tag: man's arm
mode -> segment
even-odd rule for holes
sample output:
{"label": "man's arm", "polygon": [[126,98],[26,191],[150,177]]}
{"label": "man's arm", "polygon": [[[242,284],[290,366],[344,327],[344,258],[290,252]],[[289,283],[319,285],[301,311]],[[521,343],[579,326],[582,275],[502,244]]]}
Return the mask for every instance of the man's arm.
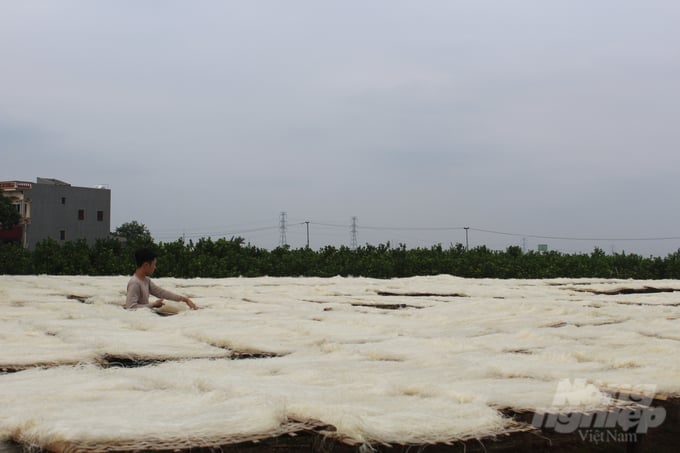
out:
{"label": "man's arm", "polygon": [[164,289],[155,284],[150,279],[149,289],[151,294],[162,299],[166,299],[176,301],[180,301],[186,303],[190,309],[194,310],[198,308],[188,297],[180,295]]}
{"label": "man's arm", "polygon": [[180,301],[181,301],[187,304],[191,310],[197,310],[198,308],[193,302],[192,300],[187,297],[183,296],[181,296]]}

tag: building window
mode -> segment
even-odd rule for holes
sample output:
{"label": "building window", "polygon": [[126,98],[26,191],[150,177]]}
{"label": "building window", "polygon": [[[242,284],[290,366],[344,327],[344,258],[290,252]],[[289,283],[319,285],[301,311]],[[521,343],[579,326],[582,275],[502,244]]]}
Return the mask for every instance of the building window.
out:
{"label": "building window", "polygon": [[84,220],[85,218],[85,210],[83,209],[79,209],[78,212],[78,220]]}
{"label": "building window", "polygon": [[65,197],[61,197],[61,204],[64,205],[66,204],[66,199]]}
{"label": "building window", "polygon": [[104,212],[102,211],[97,211],[97,221],[101,221],[100,222],[104,220]]}
{"label": "building window", "polygon": [[66,234],[65,230],[60,230],[60,240],[64,241],[66,238]]}

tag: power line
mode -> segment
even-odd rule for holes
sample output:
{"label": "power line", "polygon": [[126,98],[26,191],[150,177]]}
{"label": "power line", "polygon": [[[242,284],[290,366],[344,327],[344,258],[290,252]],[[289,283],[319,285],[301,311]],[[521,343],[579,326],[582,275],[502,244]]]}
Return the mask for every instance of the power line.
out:
{"label": "power line", "polygon": [[272,230],[280,227],[274,226],[269,227],[262,227],[243,230],[228,232],[219,231],[205,232],[195,232],[187,235],[192,236],[206,235],[213,236],[227,236],[261,231]]}
{"label": "power line", "polygon": [[161,233],[166,233],[168,234],[176,232],[182,232],[193,233],[207,231],[221,231],[235,229],[245,228],[251,225],[255,225],[264,223],[269,221],[265,220],[261,220],[257,222],[244,223],[225,225],[216,225],[206,226],[174,228],[153,228],[154,232]]}
{"label": "power line", "polygon": [[680,237],[649,237],[627,238],[610,238],[576,237],[550,236],[543,235],[521,234],[474,228],[470,228],[470,230],[492,234],[505,235],[509,236],[534,238],[541,239],[564,240],[587,241],[615,241],[613,242],[622,241],[651,241],[674,240],[680,240]]}
{"label": "power line", "polygon": [[[352,217],[352,223],[346,224],[305,221],[287,224],[287,212],[282,212],[278,226],[268,226],[240,229],[232,231],[217,230],[218,226],[214,230],[209,227],[197,227],[178,230],[165,229],[156,231],[158,238],[166,238],[170,236],[172,231],[176,231],[183,237],[203,237],[217,236],[226,237],[279,229],[280,234],[279,241],[280,245],[287,245],[287,228],[292,225],[312,225],[332,229],[350,229],[351,239],[351,247],[356,248],[357,244],[357,237],[359,229],[357,217]],[[468,243],[467,233],[471,231],[482,233],[523,238],[523,242],[528,238],[550,240],[573,241],[608,241],[612,242],[657,241],[675,241],[680,240],[680,236],[640,237],[585,237],[519,233],[480,228],[452,226],[428,227],[417,226],[413,227],[362,225],[363,230],[386,231],[466,231],[466,247]]]}
{"label": "power line", "polygon": [[[179,237],[197,238],[206,237],[219,237],[238,236],[247,233],[259,232],[264,231],[274,230],[279,228],[279,226],[270,226],[268,227],[263,227],[255,228],[244,230],[228,232],[220,231],[214,231],[210,232],[206,231],[202,231],[184,234]],[[167,234],[162,234],[160,235],[153,235],[158,239],[176,238],[176,236],[171,236]]]}
{"label": "power line", "polygon": [[362,226],[363,229],[378,230],[408,231],[440,231],[463,230],[465,227],[395,227],[373,226]]}
{"label": "power line", "polygon": [[[465,227],[398,227],[376,226],[370,226],[362,225],[361,229],[378,230],[383,230],[406,231],[442,231],[459,230],[463,230]],[[311,222],[312,224],[321,226],[341,228],[346,228],[349,226],[345,224],[335,224],[327,223]]]}
{"label": "power line", "polygon": [[[622,238],[602,237],[580,237],[541,235],[507,232],[469,227],[412,227],[372,226],[362,225],[361,229],[372,230],[399,231],[447,231],[460,230],[481,232],[485,233],[526,238],[562,240],[585,241],[651,241],[680,240],[680,236],[658,237],[626,237]],[[346,228],[347,225],[318,223],[316,224],[329,227]]]}
{"label": "power line", "polygon": [[325,223],[313,222],[309,222],[313,225],[329,227],[336,228],[342,228],[344,229],[348,227],[348,225],[344,224],[335,224]]}

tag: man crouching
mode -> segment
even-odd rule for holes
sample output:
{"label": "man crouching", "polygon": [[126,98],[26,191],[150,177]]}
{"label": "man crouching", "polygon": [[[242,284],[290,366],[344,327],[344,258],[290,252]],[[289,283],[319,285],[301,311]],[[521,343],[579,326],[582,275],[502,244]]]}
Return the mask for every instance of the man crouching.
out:
{"label": "man crouching", "polygon": [[[137,267],[134,274],[129,281],[127,287],[127,294],[125,306],[126,309],[149,308],[157,308],[163,306],[163,299],[186,302],[190,309],[194,310],[198,308],[188,297],[179,295],[161,288],[153,283],[149,277],[154,273],[157,262],[157,256],[155,252],[149,249],[144,248],[135,251],[135,258]],[[149,294],[161,298],[152,304],[149,303]]]}

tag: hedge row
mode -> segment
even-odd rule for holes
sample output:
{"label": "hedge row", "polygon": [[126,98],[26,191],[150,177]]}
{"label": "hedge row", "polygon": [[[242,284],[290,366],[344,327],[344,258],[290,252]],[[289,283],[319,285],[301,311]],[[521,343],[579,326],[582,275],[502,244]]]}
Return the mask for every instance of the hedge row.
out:
{"label": "hedge row", "polygon": [[491,250],[484,246],[466,250],[460,243],[446,249],[439,245],[428,248],[407,249],[403,244],[395,247],[389,244],[369,245],[356,248],[326,246],[318,250],[306,248],[292,249],[283,246],[270,251],[247,244],[241,238],[217,239],[204,238],[196,242],[180,240],[156,244],[150,241],[125,243],[115,239],[101,240],[91,247],[82,241],[60,243],[54,240],[44,240],[31,252],[15,244],[0,244],[0,274],[107,275],[130,275],[134,270],[134,250],[141,246],[150,246],[159,253],[159,261],[155,275],[185,278],[203,277],[207,278],[273,276],[361,276],[379,278],[389,278],[444,274],[481,278],[553,278],[560,277],[577,278],[584,277],[601,278],[668,279],[680,278],[680,250],[665,257],[645,257],[626,253],[606,255],[599,247],[589,254],[565,254],[557,252],[523,252],[521,248],[514,246],[502,251]]}

